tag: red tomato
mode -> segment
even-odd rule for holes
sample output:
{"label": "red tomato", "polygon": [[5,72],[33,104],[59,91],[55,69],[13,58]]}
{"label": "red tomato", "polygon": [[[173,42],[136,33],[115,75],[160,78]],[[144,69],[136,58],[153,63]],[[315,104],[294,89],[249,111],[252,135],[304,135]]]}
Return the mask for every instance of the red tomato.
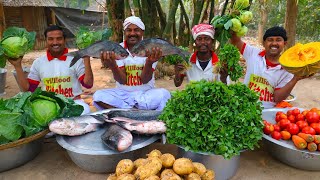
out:
{"label": "red tomato", "polygon": [[275,119],[276,122],[278,122],[282,119],[280,119],[280,115],[277,115]]}
{"label": "red tomato", "polygon": [[264,120],[263,119],[263,123],[266,124],[270,124],[268,121]]}
{"label": "red tomato", "polygon": [[278,115],[284,114],[284,112],[280,111],[279,111],[275,114]]}
{"label": "red tomato", "polygon": [[317,112],[320,117],[320,110],[317,111]]}
{"label": "red tomato", "polygon": [[320,134],[320,123],[311,123],[310,126],[311,127],[316,131],[316,134]]}
{"label": "red tomato", "polygon": [[309,111],[310,110],[305,110],[300,114],[303,114],[305,117],[306,115]]}
{"label": "red tomato", "polygon": [[277,140],[281,139],[281,137],[282,137],[280,132],[276,131],[275,131],[271,133],[272,138],[276,139]]}
{"label": "red tomato", "polygon": [[310,111],[315,112],[319,111],[318,110],[317,108],[311,108]]}
{"label": "red tomato", "polygon": [[297,108],[295,108],[294,110],[293,108],[292,115],[296,116],[296,115],[300,114],[300,110]]}
{"label": "red tomato", "polygon": [[295,123],[296,121],[296,119],[294,115],[290,115],[289,114],[288,119],[291,123]]}
{"label": "red tomato", "polygon": [[303,128],[301,132],[308,134],[315,135],[316,133],[316,132],[312,127],[308,126],[307,126]]}
{"label": "red tomato", "polygon": [[309,111],[306,115],[307,122],[310,123],[318,123],[319,122],[319,118],[320,118],[317,112],[311,111]]}
{"label": "red tomato", "polygon": [[298,114],[296,117],[296,121],[304,121],[305,120],[305,116],[302,114]]}
{"label": "red tomato", "polygon": [[274,128],[272,124],[265,124],[264,129],[263,127],[263,132],[268,135],[272,133],[274,130]]}
{"label": "red tomato", "polygon": [[285,114],[280,114],[280,119],[287,119],[287,115]]}
{"label": "red tomato", "polygon": [[292,114],[293,110],[288,110],[287,112],[287,116],[293,115]]}
{"label": "red tomato", "polygon": [[282,130],[286,128],[288,124],[289,125],[291,122],[287,119],[283,119],[279,121],[279,125],[281,129]]}
{"label": "red tomato", "polygon": [[308,126],[308,123],[305,121],[297,121],[296,123],[298,126],[301,131],[304,127]]}
{"label": "red tomato", "polygon": [[281,131],[280,134],[281,132],[282,139],[287,140],[289,140],[291,138],[291,134],[287,131]]}
{"label": "red tomato", "polygon": [[286,128],[288,132],[292,135],[295,135],[299,133],[299,126],[293,123],[289,123],[291,124],[287,125],[287,128]]}
{"label": "red tomato", "polygon": [[280,126],[276,124],[274,126],[273,124],[274,130],[275,131],[281,132],[280,131]]}

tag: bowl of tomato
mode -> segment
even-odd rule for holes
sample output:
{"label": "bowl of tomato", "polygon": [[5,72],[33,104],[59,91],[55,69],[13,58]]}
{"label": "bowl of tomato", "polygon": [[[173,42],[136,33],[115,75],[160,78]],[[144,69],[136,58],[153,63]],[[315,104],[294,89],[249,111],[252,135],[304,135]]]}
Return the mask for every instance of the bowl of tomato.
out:
{"label": "bowl of tomato", "polygon": [[315,171],[320,170],[320,111],[315,108],[308,110],[293,107],[295,108],[282,108],[266,109],[262,111],[262,116],[265,126],[264,128],[263,141],[265,148],[271,156],[285,164],[300,169]]}

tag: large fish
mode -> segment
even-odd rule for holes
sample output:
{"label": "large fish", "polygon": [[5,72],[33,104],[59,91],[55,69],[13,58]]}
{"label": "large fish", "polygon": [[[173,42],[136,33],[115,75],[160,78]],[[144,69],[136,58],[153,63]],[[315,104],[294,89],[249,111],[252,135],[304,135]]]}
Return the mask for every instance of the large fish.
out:
{"label": "large fish", "polygon": [[82,115],[82,116],[66,118],[63,118],[57,119],[49,123],[49,129],[50,131],[60,135],[75,136],[86,134],[86,133],[96,131],[99,127],[101,125],[105,123],[106,122],[104,117],[100,115]]}
{"label": "large fish", "polygon": [[133,137],[131,133],[127,130],[115,124],[111,124],[107,126],[106,130],[101,136],[101,138],[104,144],[110,148],[110,149],[115,150],[120,152],[125,150],[130,147],[133,141]]}
{"label": "large fish", "polygon": [[142,120],[144,121],[149,120],[153,120],[158,119],[158,117],[162,112],[163,111],[149,110],[143,110],[135,109],[132,109],[128,110],[112,110],[107,113],[108,118],[119,117],[124,117],[136,120]]}
{"label": "large fish", "polygon": [[152,48],[158,47],[162,49],[162,55],[164,56],[176,54],[182,56],[183,58],[187,58],[185,57],[191,54],[190,53],[181,49],[162,39],[158,38],[148,38],[150,39],[146,39],[142,40],[133,47],[131,51],[134,55],[138,56],[142,56],[142,57],[146,56],[146,50],[150,50],[148,51],[151,52]]}
{"label": "large fish", "polygon": [[74,56],[70,64],[70,68],[71,67],[81,58],[85,56],[95,57],[96,58],[100,58],[101,52],[104,51],[114,51],[116,54],[116,58],[119,59],[123,59],[125,58],[130,54],[119,44],[111,41],[105,40],[101,41],[99,41],[91,45],[86,48],[77,51],[71,52],[66,54],[66,56]]}
{"label": "large fish", "polygon": [[166,127],[164,122],[156,120],[143,121],[135,120],[129,118],[121,117],[114,117],[105,121],[115,123],[118,125],[136,134],[156,134],[165,133],[166,131]]}

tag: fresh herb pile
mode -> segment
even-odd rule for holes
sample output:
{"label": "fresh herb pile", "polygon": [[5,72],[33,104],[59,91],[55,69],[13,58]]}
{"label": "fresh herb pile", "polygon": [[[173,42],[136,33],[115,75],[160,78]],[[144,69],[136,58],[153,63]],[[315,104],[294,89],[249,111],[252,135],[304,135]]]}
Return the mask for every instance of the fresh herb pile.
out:
{"label": "fresh herb pile", "polygon": [[91,31],[88,27],[82,26],[81,26],[77,32],[76,35],[76,44],[79,49],[81,49],[85,48],[98,41],[103,40],[107,40],[111,37],[112,33],[110,29],[99,30],[95,31]]}
{"label": "fresh herb pile", "polygon": [[[191,64],[189,63],[190,55],[185,57],[186,58],[184,58],[179,55],[168,55],[163,58],[163,62],[164,62],[170,65],[175,65],[180,63],[184,65],[186,68],[187,69],[191,68]],[[179,46],[180,49],[184,51],[188,51],[188,47]]]}
{"label": "fresh herb pile", "polygon": [[258,100],[259,96],[243,84],[239,83],[233,84],[228,86],[220,82],[210,82],[202,80],[197,82],[192,82],[188,84],[185,90],[173,92],[171,100],[170,98],[159,118],[165,122],[167,127],[166,135],[169,143],[183,146],[186,150],[190,150],[198,152],[205,152],[220,155],[227,159],[235,155],[239,155],[240,151],[247,149],[253,150],[255,146],[258,146],[258,142],[262,137],[263,124],[261,115],[262,113],[261,104]]}
{"label": "fresh herb pile", "polygon": [[232,81],[238,81],[239,78],[243,76],[243,68],[239,63],[240,58],[240,54],[237,48],[231,44],[226,44],[221,48],[220,49],[218,54],[219,60],[217,67],[218,68],[226,68],[229,76]]}
{"label": "fresh herb pile", "polygon": [[9,99],[0,99],[0,145],[26,137],[30,136],[48,128],[48,122],[49,124],[52,120],[64,117],[80,116],[83,111],[83,107],[81,105],[75,104],[73,100],[67,98],[62,95],[51,92],[43,91],[39,88],[37,88],[34,93],[26,92],[20,93],[13,97]]}

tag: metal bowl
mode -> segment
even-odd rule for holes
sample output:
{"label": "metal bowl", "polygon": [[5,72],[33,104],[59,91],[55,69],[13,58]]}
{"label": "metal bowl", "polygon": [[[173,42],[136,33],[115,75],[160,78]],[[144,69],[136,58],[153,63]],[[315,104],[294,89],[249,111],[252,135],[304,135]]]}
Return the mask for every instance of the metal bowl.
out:
{"label": "metal bowl", "polygon": [[[278,140],[273,139],[271,136],[263,134],[263,141],[265,145],[266,149],[273,157],[286,164],[293,167],[300,169],[307,170],[316,171],[320,170],[320,152],[311,152],[307,150],[297,150],[292,141]],[[275,120],[276,112],[280,111],[285,112],[289,110],[295,108],[287,108],[281,109],[275,108],[273,109],[267,109],[262,111],[262,115],[263,119],[273,124],[275,124]],[[299,107],[300,111],[301,111],[305,110],[300,108]]]}
{"label": "metal bowl", "polygon": [[[103,127],[94,132],[89,133],[84,135],[71,137],[69,136],[57,136],[57,141],[59,145],[66,149],[68,154],[73,162],[81,168],[87,171],[98,173],[109,173],[114,172],[117,164],[120,160],[125,159],[129,159],[134,160],[141,157],[145,156],[146,151],[143,148],[161,139],[161,135],[154,135],[150,136],[133,134],[133,143],[129,148],[122,152],[118,152],[113,150],[109,148],[103,144],[100,137],[105,131],[106,127]],[[106,113],[111,110],[104,110],[92,114]]]}
{"label": "metal bowl", "polygon": [[40,152],[41,150],[41,146],[43,141],[43,137],[49,132],[48,130],[44,130],[32,136],[25,138],[9,143],[1,145],[0,146],[0,172],[1,172],[15,168],[20,166],[30,161],[36,157]]}
{"label": "metal bowl", "polygon": [[185,151],[184,148],[179,146],[178,152],[178,156],[176,157],[180,158],[183,157],[191,159],[194,162],[199,162],[203,164],[204,164],[207,169],[210,169],[215,171],[215,179],[218,180],[224,180],[229,179],[235,175],[239,167],[240,159],[240,155],[234,156],[230,159],[224,159],[224,157],[220,155],[216,155],[211,153],[206,153],[189,151]]}

